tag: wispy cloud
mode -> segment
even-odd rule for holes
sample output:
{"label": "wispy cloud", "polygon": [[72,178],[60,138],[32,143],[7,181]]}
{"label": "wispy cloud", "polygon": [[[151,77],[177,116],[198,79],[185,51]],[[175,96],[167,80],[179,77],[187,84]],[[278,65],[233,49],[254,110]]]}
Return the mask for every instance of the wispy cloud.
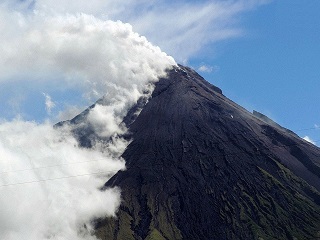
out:
{"label": "wispy cloud", "polygon": [[43,93],[43,94],[45,98],[45,107],[48,114],[51,114],[51,110],[56,106],[55,102],[53,102],[50,96],[51,95],[49,95],[45,93]]}
{"label": "wispy cloud", "polygon": [[245,34],[245,29],[242,28],[240,20],[243,13],[263,4],[267,3],[267,1],[235,1],[197,1],[193,2],[181,1],[177,2],[159,1],[153,4],[151,8],[144,9],[136,16],[133,12],[128,19],[128,20],[138,32],[147,36],[150,41],[160,46],[166,52],[175,57],[178,61],[182,62],[195,55],[209,44],[217,43],[224,40],[241,36]]}
{"label": "wispy cloud", "polygon": [[219,66],[213,66],[205,65],[206,64],[200,66],[200,68],[199,66],[197,70],[200,72],[211,73],[211,72],[215,72],[219,71],[220,67],[219,69]]}

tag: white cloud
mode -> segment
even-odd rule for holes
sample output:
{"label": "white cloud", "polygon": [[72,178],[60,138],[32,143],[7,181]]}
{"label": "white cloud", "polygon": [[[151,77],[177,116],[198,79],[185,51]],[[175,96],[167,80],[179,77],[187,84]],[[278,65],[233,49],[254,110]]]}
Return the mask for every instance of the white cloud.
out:
{"label": "white cloud", "polygon": [[219,69],[219,67],[217,66],[201,65],[198,69],[198,71],[203,72],[209,73],[218,71]]}
{"label": "white cloud", "polygon": [[43,94],[45,98],[45,107],[48,114],[51,114],[51,111],[56,105],[52,100],[50,96],[51,95],[49,95],[45,93],[43,93]]}
{"label": "white cloud", "polygon": [[312,143],[312,144],[316,145],[316,144],[309,136],[306,136],[302,138],[308,142]]}
{"label": "white cloud", "polygon": [[[0,124],[0,150],[1,154],[0,169],[0,238],[9,240],[24,239],[36,240],[41,239],[94,239],[89,232],[92,228],[90,221],[95,218],[114,215],[120,202],[120,193],[118,189],[110,189],[104,192],[98,190],[115,172],[124,167],[124,161],[115,157],[117,153],[121,153],[126,146],[126,142],[116,138],[113,144],[104,147],[103,153],[98,147],[91,149],[78,148],[76,140],[72,137],[67,129],[55,129],[48,124],[39,125],[32,122],[25,122],[17,120]],[[37,182],[43,180],[61,178],[56,180]],[[21,183],[34,181],[34,183],[19,185]],[[78,234],[82,227],[83,236]],[[63,178],[70,176],[77,176],[79,177]],[[87,229],[83,228],[85,223]],[[101,174],[91,174],[101,172]]]}
{"label": "white cloud", "polygon": [[133,13],[129,14],[128,21],[133,25],[135,30],[144,35],[152,42],[160,46],[166,52],[175,57],[178,61],[182,62],[196,55],[210,44],[213,44],[224,40],[241,36],[246,33],[242,28],[240,22],[240,16],[245,12],[267,2],[268,1],[252,1],[240,0],[238,1],[197,1],[193,2],[187,1],[172,2],[164,1],[159,1],[153,4],[151,8],[146,9],[138,15]]}
{"label": "white cloud", "polygon": [[84,94],[96,98],[101,96],[114,85],[121,87],[141,90],[147,81],[155,81],[159,75],[164,73],[164,69],[175,62],[158,48],[153,46],[144,38],[133,32],[131,26],[122,22],[102,21],[92,16],[82,14],[76,16],[44,17],[35,14],[31,19],[19,16],[25,24],[20,25],[17,20],[7,21],[6,28],[16,27],[16,31],[8,36],[1,38],[0,52],[2,53],[0,72],[1,76],[0,82],[7,81],[13,78],[17,79],[23,73],[26,78],[41,81],[53,81],[50,75],[62,77],[56,79],[56,84],[67,85],[84,89],[91,89]]}

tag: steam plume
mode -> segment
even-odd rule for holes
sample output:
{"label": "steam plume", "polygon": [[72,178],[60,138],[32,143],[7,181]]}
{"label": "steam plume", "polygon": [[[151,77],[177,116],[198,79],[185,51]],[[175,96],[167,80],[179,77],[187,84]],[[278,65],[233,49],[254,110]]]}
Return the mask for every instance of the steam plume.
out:
{"label": "steam plume", "polygon": [[[176,63],[173,59],[133,31],[130,25],[121,22],[103,21],[86,14],[49,16],[40,12],[28,14],[10,10],[4,4],[0,9],[0,31],[2,36],[0,40],[0,84],[7,85],[13,82],[38,87],[40,92],[45,92],[49,89],[62,90],[66,89],[77,90],[88,101],[94,101],[103,96],[101,103],[90,111],[87,121],[95,130],[97,135],[113,139],[107,145],[98,142],[92,149],[81,149],[71,133],[70,125],[54,130],[52,121],[41,123],[21,119],[3,120],[0,126],[0,239],[19,239],[96,239],[92,234],[92,219],[114,215],[120,203],[120,189],[109,189],[103,192],[97,190],[117,171],[124,168],[124,162],[120,157],[128,143],[118,136],[127,130],[119,125],[128,110],[147,90],[152,90],[152,83],[165,74],[165,69]],[[46,94],[47,111],[50,111],[54,106],[50,96]],[[70,105],[70,110],[78,107]]]}

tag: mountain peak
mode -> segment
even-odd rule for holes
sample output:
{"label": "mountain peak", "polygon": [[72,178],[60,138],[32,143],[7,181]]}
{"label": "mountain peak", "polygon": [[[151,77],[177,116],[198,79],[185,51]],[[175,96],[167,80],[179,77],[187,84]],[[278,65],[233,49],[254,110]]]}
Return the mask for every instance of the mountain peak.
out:
{"label": "mountain peak", "polygon": [[273,239],[300,239],[316,237],[320,229],[320,173],[319,148],[310,145],[294,134],[258,118],[223,95],[221,90],[207,82],[193,70],[180,65],[169,71],[167,77],[158,80],[151,98],[146,103],[138,117],[127,126],[132,140],[122,156],[126,161],[126,171],[120,171],[106,183],[105,188],[117,186],[121,188],[123,201],[116,218],[110,219],[101,219],[97,224],[97,235],[102,239]]}
{"label": "mountain peak", "polygon": [[[192,69],[179,65],[169,70],[166,77],[159,79],[150,98],[142,97],[128,112],[123,121],[128,130],[125,138],[132,140],[122,155],[126,162],[126,170],[117,172],[102,188],[117,187],[121,189],[122,203],[115,218],[100,219],[96,221],[96,236],[101,239],[277,239],[302,239],[319,237],[320,225],[320,149],[304,141],[292,132],[282,127],[262,114],[256,112],[252,114],[223,95],[221,89],[209,83]],[[82,146],[90,148],[92,139],[98,138],[95,132],[89,127],[82,123],[94,105],[68,123],[76,125],[74,132]]]}

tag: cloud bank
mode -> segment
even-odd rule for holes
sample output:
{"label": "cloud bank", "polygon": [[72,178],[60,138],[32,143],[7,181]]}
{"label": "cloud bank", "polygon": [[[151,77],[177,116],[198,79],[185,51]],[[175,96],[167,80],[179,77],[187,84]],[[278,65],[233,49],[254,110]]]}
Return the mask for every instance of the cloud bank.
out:
{"label": "cloud bank", "polygon": [[[105,147],[103,151],[99,149],[85,149],[77,147],[77,142],[69,133],[67,129],[55,129],[49,124],[39,124],[17,120],[11,122],[1,123],[0,128],[0,150],[1,154],[0,169],[0,238],[9,240],[26,239],[34,240],[39,239],[96,239],[91,234],[92,227],[91,222],[94,218],[114,215],[120,202],[120,191],[116,189],[109,189],[103,192],[97,190],[117,171],[124,168],[124,161],[110,153],[109,149]],[[115,148],[121,153],[124,149],[112,143],[109,147]]]}

